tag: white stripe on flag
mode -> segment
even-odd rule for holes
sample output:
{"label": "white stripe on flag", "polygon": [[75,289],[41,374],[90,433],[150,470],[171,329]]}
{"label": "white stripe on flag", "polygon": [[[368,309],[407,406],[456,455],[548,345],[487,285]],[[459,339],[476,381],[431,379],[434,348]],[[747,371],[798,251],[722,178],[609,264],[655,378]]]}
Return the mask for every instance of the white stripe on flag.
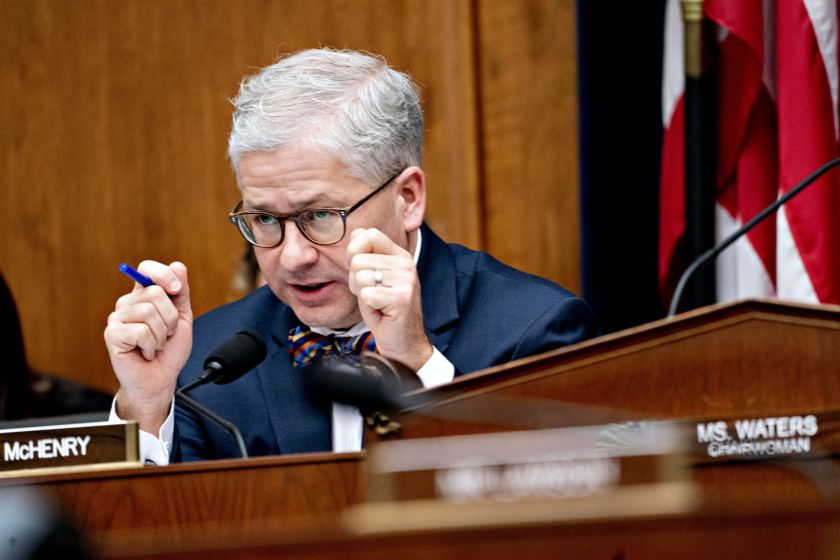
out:
{"label": "white stripe on flag", "polygon": [[669,0],[666,6],[663,66],[662,91],[662,110],[663,126],[667,129],[678,101],[684,92],[684,62],[683,51],[684,33],[681,13],[679,4],[679,0]]}
{"label": "white stripe on flag", "polygon": [[[761,260],[749,240],[748,236],[743,236],[731,246],[719,255],[716,265],[716,279],[717,301],[724,302],[753,297],[772,297],[774,293],[774,287]],[[721,242],[743,224],[735,220],[721,204],[716,204],[715,212],[716,224],[716,243]]]}
{"label": "white stripe on flag", "polygon": [[777,296],[781,299],[800,301],[810,303],[819,303],[815,291],[793,238],[787,221],[786,208],[782,207],[777,213]]}

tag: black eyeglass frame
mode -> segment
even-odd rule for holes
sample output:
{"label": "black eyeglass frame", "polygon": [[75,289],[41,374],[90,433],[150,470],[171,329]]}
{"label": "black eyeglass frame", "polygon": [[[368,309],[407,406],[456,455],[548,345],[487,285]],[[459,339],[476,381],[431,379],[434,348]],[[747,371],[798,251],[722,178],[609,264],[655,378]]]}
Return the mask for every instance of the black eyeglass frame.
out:
{"label": "black eyeglass frame", "polygon": [[[243,202],[239,201],[228,216],[231,223],[236,226],[238,231],[247,242],[256,247],[267,248],[277,247],[282,244],[285,238],[285,221],[293,221],[298,229],[305,238],[316,245],[328,246],[338,243],[345,237],[347,228],[347,217],[395,180],[403,171],[399,171],[382,184],[350,207],[342,208],[306,208],[294,215],[285,216],[265,211],[252,211],[244,212],[240,211]],[[304,228],[300,221],[300,217],[303,213],[325,211],[337,213],[342,218],[342,234],[337,240],[327,243],[317,241],[311,238]],[[239,217],[247,215],[270,216],[278,220],[281,233],[280,239],[276,244],[268,245],[260,245],[251,240],[244,232]]]}

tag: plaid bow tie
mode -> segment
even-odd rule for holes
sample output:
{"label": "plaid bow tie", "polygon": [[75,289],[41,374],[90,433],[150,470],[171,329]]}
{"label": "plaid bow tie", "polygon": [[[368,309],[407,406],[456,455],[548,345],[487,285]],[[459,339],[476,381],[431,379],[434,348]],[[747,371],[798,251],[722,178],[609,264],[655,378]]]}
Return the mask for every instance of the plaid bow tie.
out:
{"label": "plaid bow tie", "polygon": [[351,337],[338,337],[331,335],[321,335],[303,327],[299,326],[290,330],[288,338],[289,342],[288,352],[294,367],[305,367],[318,358],[334,354],[342,356],[358,355],[363,351],[376,351],[375,338],[371,332],[367,332]]}

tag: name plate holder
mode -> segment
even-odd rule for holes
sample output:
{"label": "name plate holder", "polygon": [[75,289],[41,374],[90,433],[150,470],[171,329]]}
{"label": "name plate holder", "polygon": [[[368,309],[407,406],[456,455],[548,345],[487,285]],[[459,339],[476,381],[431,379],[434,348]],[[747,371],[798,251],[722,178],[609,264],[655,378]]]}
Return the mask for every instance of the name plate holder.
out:
{"label": "name plate holder", "polygon": [[366,471],[366,502],[346,510],[344,518],[347,528],[360,533],[433,529],[477,524],[490,526],[534,523],[539,521],[634,515],[655,515],[693,510],[698,504],[683,428],[667,422],[643,425],[637,424],[548,429],[381,442],[367,449]]}
{"label": "name plate holder", "polygon": [[368,451],[367,502],[381,502],[426,499],[440,499],[452,501],[469,501],[485,499],[560,498],[590,495],[629,485],[688,480],[689,468],[685,456],[685,441],[679,429],[667,422],[636,428],[632,426],[592,426],[395,441],[377,444]]}
{"label": "name plate holder", "polygon": [[[757,416],[733,416],[676,420],[642,420],[605,425],[386,441],[371,445],[366,454],[366,502],[348,509],[344,520],[350,529],[364,533],[455,527],[466,524],[505,525],[564,520],[670,514],[689,511],[703,504],[703,483],[697,473],[717,464],[731,470],[767,462],[785,466],[804,461],[823,461],[840,457],[840,410]],[[822,500],[838,484],[837,471],[833,469],[807,478],[806,483],[817,486]],[[799,480],[804,467],[793,465],[792,471]]]}
{"label": "name plate holder", "polygon": [[123,467],[140,466],[138,426],[135,422],[120,423],[94,422],[87,423],[31,427],[0,430],[0,478],[26,476],[34,474],[45,474],[110,469]]}

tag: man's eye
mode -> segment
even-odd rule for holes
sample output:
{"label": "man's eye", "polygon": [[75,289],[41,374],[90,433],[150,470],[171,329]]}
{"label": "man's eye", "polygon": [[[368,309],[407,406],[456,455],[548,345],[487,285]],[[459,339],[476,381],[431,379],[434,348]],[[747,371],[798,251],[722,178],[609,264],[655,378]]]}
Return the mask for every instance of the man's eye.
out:
{"label": "man's eye", "polygon": [[267,214],[260,214],[255,217],[255,221],[260,225],[272,226],[278,223],[277,218],[271,215]]}
{"label": "man's eye", "polygon": [[309,212],[308,219],[316,221],[321,221],[329,218],[332,216],[332,212],[325,210],[314,210]]}

